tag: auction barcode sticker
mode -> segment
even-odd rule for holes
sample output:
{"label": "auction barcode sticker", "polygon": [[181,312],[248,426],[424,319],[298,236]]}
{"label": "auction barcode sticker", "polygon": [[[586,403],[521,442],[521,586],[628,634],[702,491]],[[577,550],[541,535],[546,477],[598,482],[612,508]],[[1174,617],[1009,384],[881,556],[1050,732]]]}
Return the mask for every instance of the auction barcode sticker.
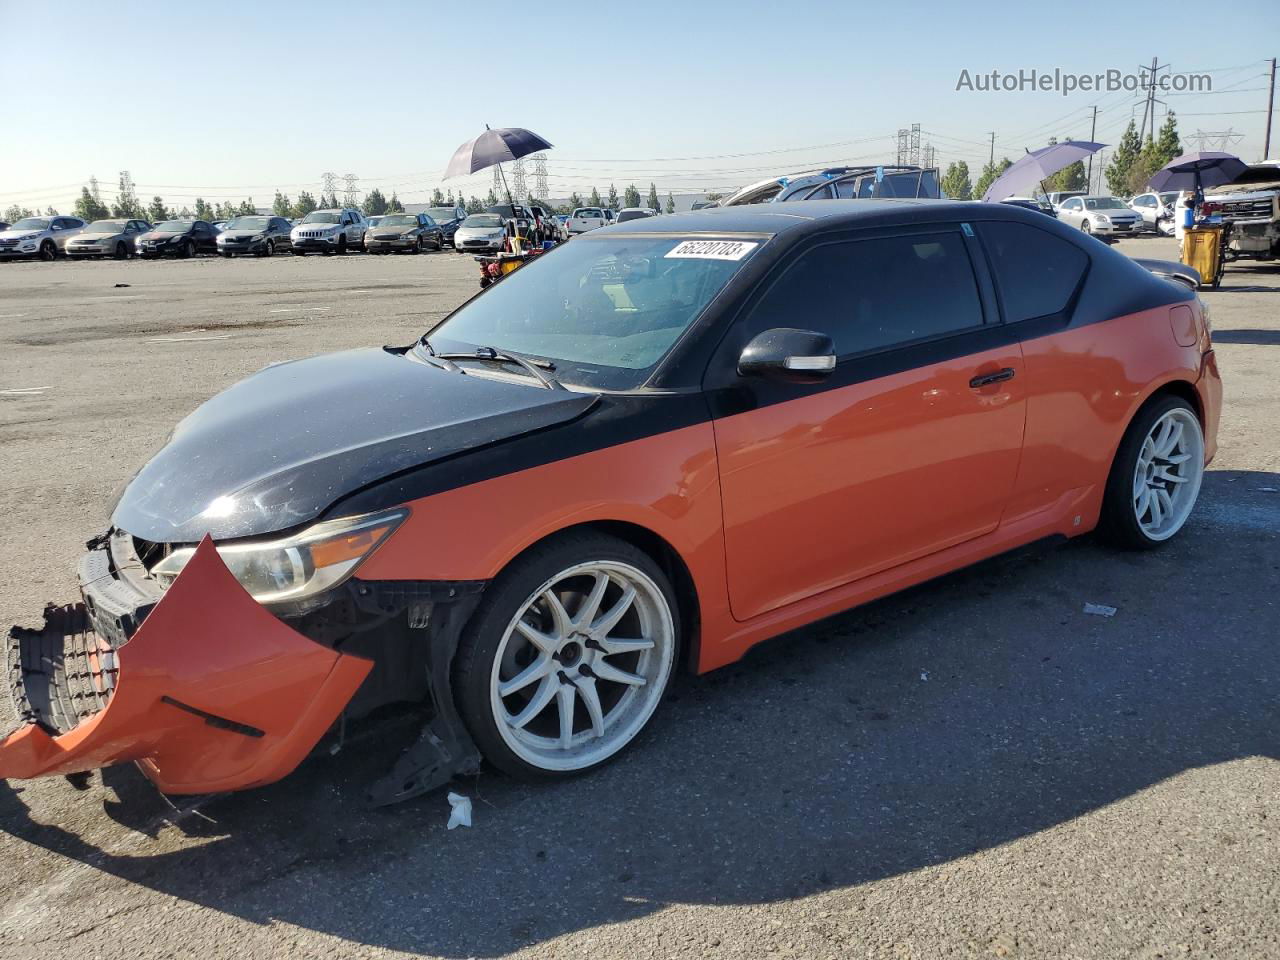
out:
{"label": "auction barcode sticker", "polygon": [[733,261],[741,260],[759,244],[754,242],[727,240],[687,240],[681,242],[673,249],[665,254],[665,258],[709,259]]}

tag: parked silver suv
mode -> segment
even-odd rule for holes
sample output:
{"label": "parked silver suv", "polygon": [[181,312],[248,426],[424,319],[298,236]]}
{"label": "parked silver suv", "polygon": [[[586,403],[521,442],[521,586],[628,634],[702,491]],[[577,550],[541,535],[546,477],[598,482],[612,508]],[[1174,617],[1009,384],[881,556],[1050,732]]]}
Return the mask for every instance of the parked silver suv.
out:
{"label": "parked silver suv", "polygon": [[348,249],[363,249],[367,223],[361,212],[353,208],[316,210],[305,216],[300,224],[291,230],[291,250],[295,256],[317,251],[327,254],[346,253]]}
{"label": "parked silver suv", "polygon": [[86,224],[78,218],[62,216],[25,217],[0,233],[0,259],[36,258],[51,261],[64,252],[67,240],[81,232]]}

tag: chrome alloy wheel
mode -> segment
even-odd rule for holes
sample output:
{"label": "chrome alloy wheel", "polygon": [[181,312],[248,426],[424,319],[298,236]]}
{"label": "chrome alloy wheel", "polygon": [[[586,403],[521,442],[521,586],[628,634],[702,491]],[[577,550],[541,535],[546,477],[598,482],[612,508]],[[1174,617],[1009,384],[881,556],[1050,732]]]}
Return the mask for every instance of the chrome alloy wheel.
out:
{"label": "chrome alloy wheel", "polygon": [[529,596],[506,628],[494,658],[490,678],[490,701],[497,728],[507,746],[526,763],[547,771],[573,771],[597,764],[621,750],[644,726],[660,700],[671,671],[675,645],[673,614],[661,590],[644,572],[625,562],[600,560],[572,566],[549,579]]}
{"label": "chrome alloy wheel", "polygon": [[1196,502],[1204,471],[1204,441],[1199,421],[1193,412],[1183,407],[1175,407],[1156,420],[1144,441],[1138,456],[1133,477],[1132,494],[1134,514],[1143,534],[1155,542],[1171,538],[1184,524]]}

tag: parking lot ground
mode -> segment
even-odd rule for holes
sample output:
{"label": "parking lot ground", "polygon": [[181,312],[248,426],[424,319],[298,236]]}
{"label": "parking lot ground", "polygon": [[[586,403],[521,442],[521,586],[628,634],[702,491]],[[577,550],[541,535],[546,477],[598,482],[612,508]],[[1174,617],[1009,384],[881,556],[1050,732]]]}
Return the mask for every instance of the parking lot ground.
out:
{"label": "parking lot ground", "polygon": [[[355,957],[395,955],[573,957],[883,957],[1260,958],[1280,955],[1280,266],[1230,266],[1221,291],[1207,291],[1226,396],[1218,454],[1189,527],[1167,548],[1143,555],[1115,553],[1089,538],[1031,547],[767,643],[740,664],[681,683],[626,757],[596,774],[554,785],[528,787],[487,772],[458,786],[475,800],[474,827],[447,832],[443,791],[387,810],[365,809],[360,787],[389,764],[412,727],[393,723],[265,789],[215,799],[194,812],[169,808],[132,767],[106,770],[80,791],[64,780],[0,783],[0,958]],[[0,624],[36,621],[45,602],[74,596],[73,566],[85,539],[103,529],[112,493],[199,401],[270,362],[353,346],[405,342],[478,288],[471,258],[443,255],[0,265]],[[1124,241],[1127,253],[1171,257],[1169,240]],[[1116,606],[1114,618],[1085,615],[1085,602]]]}

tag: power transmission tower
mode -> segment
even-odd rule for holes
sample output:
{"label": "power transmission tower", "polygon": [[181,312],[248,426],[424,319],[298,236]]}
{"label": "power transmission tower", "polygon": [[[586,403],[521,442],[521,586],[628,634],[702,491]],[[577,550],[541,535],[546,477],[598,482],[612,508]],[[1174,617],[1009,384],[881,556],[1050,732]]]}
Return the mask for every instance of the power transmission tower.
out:
{"label": "power transmission tower", "polygon": [[325,198],[336,193],[336,189],[337,175],[331,172],[326,172],[322,174],[322,184],[321,197],[319,202],[323,206],[325,202]]}
{"label": "power transmission tower", "polygon": [[512,194],[515,202],[524,203],[527,197],[526,176],[525,164],[523,158],[519,158],[514,161],[513,166],[513,171]]}
{"label": "power transmission tower", "polygon": [[905,164],[909,148],[909,130],[906,128],[899,128],[897,135],[898,140],[896,165],[901,166]]}
{"label": "power transmission tower", "polygon": [[492,191],[495,197],[502,197],[505,193],[505,185],[499,165],[494,165],[492,172]]}
{"label": "power transmission tower", "polygon": [[545,201],[549,195],[547,165],[547,156],[544,151],[533,154],[534,166],[534,188],[538,199]]}
{"label": "power transmission tower", "polygon": [[1243,138],[1243,134],[1236,133],[1231,127],[1224,131],[1203,131],[1198,129],[1195,133],[1187,137],[1187,139],[1196,141],[1200,151],[1212,150],[1226,152],[1231,145],[1240,142]]}
{"label": "power transmission tower", "polygon": [[358,202],[358,196],[360,192],[357,188],[358,178],[356,175],[348,173],[343,178],[345,182],[344,201],[344,206],[349,207],[355,207]]}
{"label": "power transmission tower", "polygon": [[923,146],[921,152],[921,166],[927,169],[932,168],[936,166],[936,154],[935,147],[930,143]]}
{"label": "power transmission tower", "polygon": [[910,147],[908,164],[914,166],[920,166],[920,147],[921,125],[918,123],[912,123],[910,130]]}

